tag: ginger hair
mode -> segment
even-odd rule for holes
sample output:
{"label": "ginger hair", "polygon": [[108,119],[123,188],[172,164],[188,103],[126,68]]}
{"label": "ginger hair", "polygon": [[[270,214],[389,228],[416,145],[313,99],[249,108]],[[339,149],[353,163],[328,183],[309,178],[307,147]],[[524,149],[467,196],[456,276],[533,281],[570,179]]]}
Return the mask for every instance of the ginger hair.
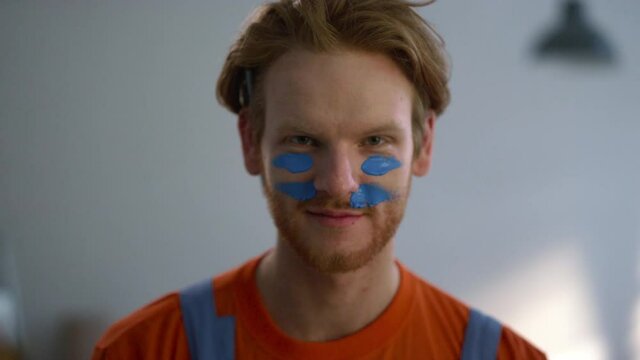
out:
{"label": "ginger hair", "polygon": [[[412,129],[415,153],[419,152],[424,132],[424,120],[428,110],[440,115],[449,103],[450,95],[448,87],[449,69],[442,39],[413,8],[428,5],[434,1],[416,3],[400,0],[279,0],[262,5],[247,19],[244,29],[232,46],[224,64],[217,83],[217,98],[220,103],[237,115],[243,108],[248,107],[256,138],[261,140],[264,128],[265,103],[262,83],[267,69],[282,55],[294,49],[301,49],[317,52],[329,52],[344,49],[351,49],[384,54],[395,62],[413,85],[414,91]],[[252,97],[247,100],[249,88]]]}

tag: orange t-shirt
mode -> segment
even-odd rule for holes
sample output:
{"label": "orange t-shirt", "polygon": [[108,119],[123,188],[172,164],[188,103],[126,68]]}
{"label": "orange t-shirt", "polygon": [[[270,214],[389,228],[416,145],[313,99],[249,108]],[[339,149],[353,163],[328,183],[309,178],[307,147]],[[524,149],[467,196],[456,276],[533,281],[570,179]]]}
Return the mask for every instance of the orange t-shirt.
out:
{"label": "orange t-shirt", "polygon": [[[457,300],[421,279],[399,264],[401,279],[398,291],[390,305],[375,321],[352,335],[334,341],[322,342],[304,342],[289,337],[276,327],[262,304],[255,281],[255,271],[261,258],[255,258],[242,266],[213,279],[217,316],[236,316],[235,354],[238,359],[460,359],[469,308]],[[92,360],[121,359],[189,359],[188,344],[182,320],[178,293],[171,293],[140,309],[113,325],[99,341],[93,355]],[[497,359],[545,359],[545,355],[507,327],[503,327]]]}

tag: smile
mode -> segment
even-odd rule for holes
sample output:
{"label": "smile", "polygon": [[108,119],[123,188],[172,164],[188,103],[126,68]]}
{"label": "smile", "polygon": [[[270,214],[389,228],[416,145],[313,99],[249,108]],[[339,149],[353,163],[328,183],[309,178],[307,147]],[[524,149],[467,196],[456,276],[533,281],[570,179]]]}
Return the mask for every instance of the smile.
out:
{"label": "smile", "polygon": [[364,215],[360,212],[344,210],[311,209],[307,209],[306,213],[310,218],[322,225],[328,227],[334,227],[339,228],[352,226],[361,219]]}

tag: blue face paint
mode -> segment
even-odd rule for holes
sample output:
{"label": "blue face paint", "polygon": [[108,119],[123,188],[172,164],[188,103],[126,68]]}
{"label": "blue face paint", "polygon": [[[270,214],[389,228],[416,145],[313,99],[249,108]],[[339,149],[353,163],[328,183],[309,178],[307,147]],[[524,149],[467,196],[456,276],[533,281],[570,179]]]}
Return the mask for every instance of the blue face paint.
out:
{"label": "blue face paint", "polygon": [[313,181],[307,182],[297,182],[279,183],[275,185],[276,189],[281,192],[299,201],[304,201],[312,199],[316,194],[316,190]]}
{"label": "blue face paint", "polygon": [[[352,208],[362,208],[375,206],[385,201],[390,201],[393,197],[391,193],[378,185],[372,184],[361,184],[357,191],[351,194],[350,204]],[[275,167],[284,169],[292,173],[300,173],[308,171],[313,167],[313,159],[307,154],[286,153],[276,157],[272,162]],[[313,180],[306,182],[295,182],[279,183],[274,186],[277,190],[299,201],[306,201],[311,199],[316,196],[316,191]],[[368,158],[361,166],[362,171],[369,175],[376,176],[381,176],[401,166],[401,163],[393,157],[387,157],[375,155]]]}
{"label": "blue face paint", "polygon": [[310,155],[305,154],[293,153],[287,153],[277,156],[271,163],[277,168],[281,168],[286,170],[292,173],[300,173],[305,172],[311,169],[313,165],[313,160]]}
{"label": "blue face paint", "polygon": [[392,156],[388,157],[378,155],[374,155],[369,157],[361,166],[362,171],[368,175],[376,176],[380,176],[384,175],[393,170],[400,167],[401,163],[396,159]]}
{"label": "blue face paint", "polygon": [[360,208],[371,207],[392,199],[392,194],[380,186],[373,184],[361,184],[356,192],[353,192],[351,195],[350,204],[352,208]]}

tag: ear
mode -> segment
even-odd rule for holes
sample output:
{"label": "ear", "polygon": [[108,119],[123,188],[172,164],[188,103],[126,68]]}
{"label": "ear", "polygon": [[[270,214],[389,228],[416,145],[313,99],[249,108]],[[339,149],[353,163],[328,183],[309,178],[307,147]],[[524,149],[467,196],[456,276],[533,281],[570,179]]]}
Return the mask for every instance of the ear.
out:
{"label": "ear", "polygon": [[248,173],[252,175],[259,175],[262,171],[261,160],[260,143],[255,134],[255,130],[250,119],[250,113],[248,108],[243,108],[238,114],[238,129],[242,145],[243,154],[245,167]]}
{"label": "ear", "polygon": [[414,158],[412,166],[412,171],[415,176],[425,176],[429,171],[431,164],[434,136],[436,116],[435,112],[429,110],[427,113],[425,118],[424,131],[421,141],[422,141],[421,147],[419,152]]}

